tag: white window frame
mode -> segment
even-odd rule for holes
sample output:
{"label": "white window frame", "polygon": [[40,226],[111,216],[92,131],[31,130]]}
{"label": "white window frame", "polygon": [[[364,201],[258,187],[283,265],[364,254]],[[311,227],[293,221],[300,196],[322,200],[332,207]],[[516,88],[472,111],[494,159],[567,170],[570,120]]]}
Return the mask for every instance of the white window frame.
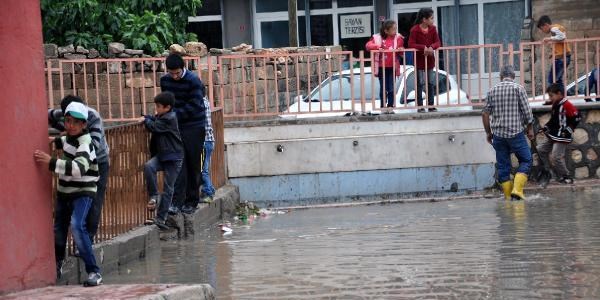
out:
{"label": "white window frame", "polygon": [[188,23],[193,22],[204,22],[219,21],[223,22],[222,15],[209,15],[207,16],[189,16],[188,19]]}
{"label": "white window frame", "polygon": [[[333,37],[333,45],[339,45],[340,34],[339,33],[339,14],[358,13],[373,13],[373,17],[375,14],[375,0],[373,0],[373,5],[369,6],[345,7],[338,9],[337,0],[332,0],[332,8],[326,9],[318,9],[310,10],[310,16],[323,15],[332,15]],[[254,43],[257,48],[262,48],[261,22],[285,21],[288,21],[288,12],[286,11],[277,12],[257,13],[256,10],[256,2],[261,0],[252,0],[252,7],[254,30],[253,29],[254,37]],[[297,17],[305,16],[305,10],[297,10]]]}
{"label": "white window frame", "polygon": [[225,31],[223,19],[222,14],[223,16],[223,3],[222,0],[220,4],[221,10],[221,14],[217,15],[194,16],[188,16],[188,23],[205,22],[212,22],[219,21],[221,26],[222,33],[221,38],[222,45],[225,46]]}

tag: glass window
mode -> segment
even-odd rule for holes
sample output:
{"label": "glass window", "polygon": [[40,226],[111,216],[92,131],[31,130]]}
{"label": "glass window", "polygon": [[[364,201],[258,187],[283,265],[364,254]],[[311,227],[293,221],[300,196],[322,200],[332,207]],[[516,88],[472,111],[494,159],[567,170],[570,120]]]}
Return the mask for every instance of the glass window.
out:
{"label": "glass window", "polygon": [[338,0],[337,4],[340,8],[345,7],[349,7],[368,6],[372,6],[373,4],[373,0]]}
{"label": "glass window", "polygon": [[[374,33],[374,31],[378,31],[380,29],[377,27],[373,27],[372,24],[373,16],[372,12],[359,12],[355,13],[338,14],[338,27],[337,29],[340,34],[339,44],[345,47],[344,49],[353,51],[353,57],[359,57],[359,52],[365,50],[365,46],[367,42],[371,37]],[[356,14],[370,14],[370,19],[369,24],[370,29],[365,31],[362,37],[352,37],[342,38],[342,33],[341,35],[343,29],[342,25],[343,25],[342,17],[346,15],[353,15]],[[366,58],[370,57],[370,51],[365,51],[364,54]]]}
{"label": "glass window", "polygon": [[260,22],[261,27],[262,47],[264,48],[268,48],[285,47],[289,46],[289,28],[288,21],[276,21],[272,22]]}
{"label": "glass window", "polygon": [[196,15],[199,16],[217,15],[221,15],[221,1],[219,0],[204,0],[206,1],[202,1],[201,7],[197,9],[197,11]]}
{"label": "glass window", "polygon": [[423,2],[431,2],[431,0],[394,0],[393,3],[396,4],[410,3]]}
{"label": "glass window", "polygon": [[[299,46],[307,46],[306,33],[306,25],[305,20],[306,20],[305,16],[298,16],[298,38]],[[312,40],[312,35],[311,38]]]}
{"label": "glass window", "polygon": [[[311,28],[310,32],[311,38],[311,44],[315,46],[324,46],[333,45],[333,19],[332,15],[311,15],[310,19],[311,21]],[[299,46],[307,46],[306,33],[306,25],[304,16],[300,16],[298,19],[298,24]]]}
{"label": "glass window", "polygon": [[[461,5],[459,9],[460,19],[457,25],[454,21],[456,12],[456,7],[452,6],[446,7],[442,7],[438,9],[438,15],[439,33],[444,45],[450,46],[463,45],[475,45],[479,44],[478,39],[478,13],[477,4],[472,5]],[[444,51],[441,59],[441,66],[452,74],[457,74],[457,51]],[[462,75],[468,73],[469,69],[467,58],[468,55],[467,50],[460,50],[460,67]],[[478,73],[479,59],[478,51],[471,49],[471,54],[470,73]]]}
{"label": "glass window", "polygon": [[268,12],[272,12],[287,11],[288,9],[288,1],[282,0],[257,0],[256,3],[256,12],[259,13]]}
{"label": "glass window", "polygon": [[331,45],[333,44],[333,19],[332,15],[311,15],[310,19],[311,21],[311,41],[312,45],[320,46]]}
{"label": "glass window", "polygon": [[[309,6],[311,10],[316,9],[325,9],[332,8],[332,0],[310,0],[309,5]],[[303,3],[303,0],[298,0],[299,2],[302,1]]]}
{"label": "glass window", "polygon": [[206,45],[208,49],[213,48],[223,48],[222,32],[221,21],[208,21],[204,22],[189,22],[185,31],[190,32],[197,34],[198,40]]}
{"label": "glass window", "polygon": [[[484,35],[486,44],[500,44],[507,45],[512,43],[516,51],[519,47],[522,24],[525,16],[524,1],[520,0],[519,1],[501,2],[484,4]],[[492,55],[492,67],[493,71],[499,71],[499,55]],[[518,70],[519,61],[518,56],[515,56],[513,64]],[[488,59],[486,56],[486,64],[488,64]],[[486,70],[489,68],[486,65]]]}
{"label": "glass window", "polygon": [[[414,24],[417,14],[417,12],[404,12],[402,13],[398,13],[397,16],[397,27],[398,33],[402,34],[405,37],[404,42],[404,47],[408,49],[408,39],[410,31]],[[382,24],[378,24],[379,26],[376,30],[379,31],[379,28]]]}

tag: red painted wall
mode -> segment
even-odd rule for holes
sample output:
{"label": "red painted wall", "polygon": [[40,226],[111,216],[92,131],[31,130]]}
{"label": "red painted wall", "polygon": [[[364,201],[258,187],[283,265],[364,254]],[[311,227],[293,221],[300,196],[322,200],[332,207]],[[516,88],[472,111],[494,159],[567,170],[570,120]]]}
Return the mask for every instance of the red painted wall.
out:
{"label": "red painted wall", "polygon": [[51,191],[50,171],[34,163],[33,154],[35,149],[49,150],[47,127],[47,99],[45,87],[40,4],[38,0],[0,0],[0,7],[0,250],[0,294],[20,290],[53,284],[55,280],[55,268],[53,244]]}

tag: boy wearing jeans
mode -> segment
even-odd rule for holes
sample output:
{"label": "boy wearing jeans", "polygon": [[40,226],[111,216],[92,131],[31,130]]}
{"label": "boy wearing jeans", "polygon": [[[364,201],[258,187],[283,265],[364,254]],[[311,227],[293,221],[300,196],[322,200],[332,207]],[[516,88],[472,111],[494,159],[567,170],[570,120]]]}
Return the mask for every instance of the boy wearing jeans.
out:
{"label": "boy wearing jeans", "polygon": [[203,182],[201,191],[203,196],[202,201],[205,203],[211,203],[215,194],[215,190],[210,178],[210,165],[212,152],[214,148],[214,137],[212,125],[211,113],[210,104],[207,98],[205,96],[204,101],[204,105],[206,108],[206,131],[204,145],[204,157],[202,167],[202,180]]}
{"label": "boy wearing jeans", "polygon": [[[150,145],[150,149],[152,158],[144,165],[144,173],[150,198],[148,205],[149,209],[154,209],[158,203],[158,210],[154,222],[157,227],[162,230],[170,229],[165,223],[168,211],[171,204],[174,191],[175,182],[181,169],[183,158],[183,144],[178,127],[176,113],[172,110],[175,100],[174,94],[170,92],[162,92],[154,98],[156,112],[156,116],[144,116],[144,122],[145,126],[152,134]],[[163,193],[159,200],[157,184],[157,171],[164,171],[164,178]]]}
{"label": "boy wearing jeans", "polygon": [[541,161],[545,169],[552,169],[557,177],[559,183],[572,184],[574,180],[570,177],[565,161],[565,154],[568,144],[572,142],[573,138],[573,133],[580,119],[579,113],[573,104],[568,101],[564,96],[562,86],[555,82],[547,88],[547,92],[551,101],[552,108],[550,120],[544,126],[540,131],[546,135],[547,139],[541,144],[537,148]]}
{"label": "boy wearing jeans", "polygon": [[57,149],[63,149],[63,154],[61,158],[55,158],[40,150],[34,151],[34,157],[37,162],[48,165],[51,172],[59,174],[59,178],[54,219],[55,249],[57,272],[57,279],[62,276],[62,266],[65,254],[68,230],[70,225],[75,243],[84,262],[88,277],[83,286],[96,286],[102,284],[102,277],[93,252],[90,237],[86,228],[86,219],[97,193],[97,183],[99,176],[99,169],[95,151],[91,136],[87,130],[88,109],[83,103],[73,102],[65,108],[65,123],[66,136],[51,138]]}
{"label": "boy wearing jeans", "polygon": [[570,46],[563,41],[566,39],[566,30],[561,24],[552,24],[551,19],[545,15],[538,20],[537,26],[544,34],[551,34],[552,37],[544,38],[544,42],[549,42],[554,43],[553,52],[549,57],[554,59],[553,66],[550,68],[547,81],[549,86],[550,85],[555,82],[559,84],[564,90],[563,76],[565,69],[569,66],[571,59]]}

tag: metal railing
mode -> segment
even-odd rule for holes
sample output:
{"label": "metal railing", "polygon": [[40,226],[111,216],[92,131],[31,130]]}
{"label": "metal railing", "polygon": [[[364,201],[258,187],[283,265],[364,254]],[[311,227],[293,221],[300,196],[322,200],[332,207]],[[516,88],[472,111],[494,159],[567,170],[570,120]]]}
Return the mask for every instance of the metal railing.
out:
{"label": "metal railing", "polygon": [[[110,150],[110,169],[104,205],[99,229],[94,242],[99,242],[111,239],[118,235],[144,224],[145,219],[153,217],[153,213],[147,210],[147,203],[148,199],[143,171],[144,164],[149,158],[149,141],[150,135],[141,122],[107,128],[105,134]],[[216,141],[212,156],[210,170],[212,183],[217,189],[225,185],[227,177],[225,167],[223,131],[223,114],[221,109],[215,109],[211,115]],[[56,194],[57,178],[53,182],[53,198]]]}
{"label": "metal railing", "polygon": [[[225,118],[276,116],[378,111],[381,104],[378,79],[373,76],[371,68],[377,55],[399,55],[400,72],[394,74],[394,93],[393,110],[409,112],[417,108],[415,88],[418,84],[413,63],[416,53],[413,48],[393,51],[373,51],[368,55],[362,51],[357,59],[348,51],[320,51],[287,49],[283,51],[257,51],[253,54],[232,54],[200,58],[185,57],[188,67],[197,73],[206,85],[211,106],[223,108]],[[434,86],[432,90],[426,87],[423,92],[424,104],[430,93],[434,95],[434,107],[446,109],[472,109],[483,104],[487,91],[500,80],[499,71],[503,64],[515,65],[519,82],[527,89],[532,102],[545,101],[548,74],[550,70],[556,80],[556,72],[553,62],[556,57],[553,49],[557,44],[537,42],[524,42],[516,49],[511,45],[492,44],[442,47],[434,51]],[[125,59],[65,60],[49,60],[46,68],[50,106],[57,106],[59,100],[66,94],[77,94],[87,100],[90,105],[98,110],[106,121],[124,121],[137,118],[139,114],[153,111],[153,96],[160,91],[160,77],[165,74],[164,58],[131,58]],[[600,38],[565,40],[571,49],[571,63],[564,75],[563,81],[567,87],[574,80],[578,80],[574,91],[568,91],[568,96],[574,99],[590,98],[595,92],[584,84],[593,68],[600,68]]]}
{"label": "metal railing", "polygon": [[[61,99],[70,94],[82,97],[88,104],[99,112],[105,122],[123,122],[137,119],[143,114],[152,114],[154,110],[153,97],[160,92],[160,79],[166,72],[164,58],[120,58],[118,59],[90,59],[68,60],[51,59],[46,61],[46,66],[45,70],[47,79],[48,103],[49,107],[58,107]],[[185,57],[186,67],[191,70],[212,70],[211,58]],[[212,82],[212,72],[197,72],[204,82]],[[212,85],[208,85],[207,95],[209,99],[213,99]]]}

